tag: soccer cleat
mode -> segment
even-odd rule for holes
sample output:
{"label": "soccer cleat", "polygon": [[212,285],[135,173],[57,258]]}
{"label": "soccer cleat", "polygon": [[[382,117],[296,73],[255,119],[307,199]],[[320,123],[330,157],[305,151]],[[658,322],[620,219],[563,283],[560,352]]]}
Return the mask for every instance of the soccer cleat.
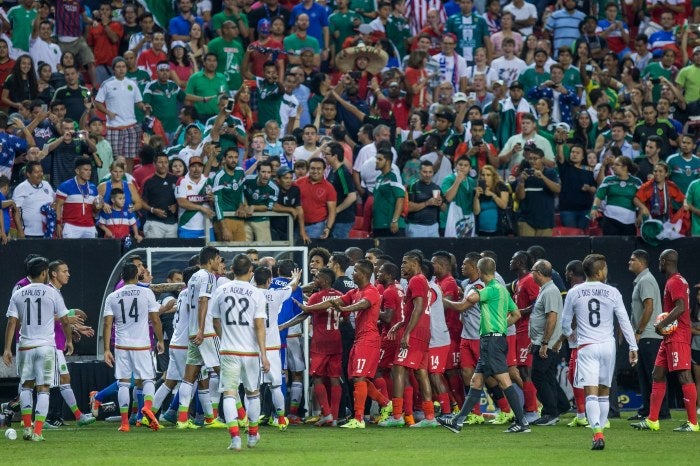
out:
{"label": "soccer cleat", "polygon": [[[459,414],[460,410],[461,410],[459,406],[455,404],[456,405],[452,406],[452,414],[455,415]],[[445,414],[447,414],[446,412]]]}
{"label": "soccer cleat", "polygon": [[458,423],[456,417],[446,416],[440,416],[437,420],[440,425],[455,433],[460,433],[461,429],[462,429],[462,425]]}
{"label": "soccer cleat", "polygon": [[245,429],[246,433],[249,427],[249,420],[247,414],[246,415],[243,419],[239,419],[238,422],[239,428]]}
{"label": "soccer cleat", "polygon": [[45,439],[42,435],[35,433],[33,433],[31,437],[31,441],[34,442],[41,442],[45,441]]}
{"label": "soccer cleat", "polygon": [[513,422],[514,418],[514,414],[512,411],[508,413],[505,413],[501,411],[496,416],[493,420],[489,421],[490,424],[497,425],[504,425]]}
{"label": "soccer cleat", "polygon": [[23,439],[27,441],[31,440],[33,433],[33,428],[31,427],[24,427],[23,434]]}
{"label": "soccer cleat", "polygon": [[55,428],[66,426],[65,422],[61,417],[45,421],[45,426],[48,425]]}
{"label": "soccer cleat", "polygon": [[603,450],[605,447],[605,442],[604,438],[601,437],[593,440],[591,450]]}
{"label": "soccer cleat", "polygon": [[147,429],[150,425],[150,422],[148,418],[144,416],[139,420],[136,421],[136,427],[147,427]]}
{"label": "soccer cleat", "polygon": [[280,431],[286,431],[289,424],[289,420],[284,416],[280,416],[277,420],[278,427]]}
{"label": "soccer cleat", "polygon": [[160,415],[159,422],[161,424],[168,423],[174,426],[177,422],[177,415],[175,411],[169,410]]}
{"label": "soccer cleat", "polygon": [[642,430],[659,431],[660,427],[659,421],[653,421],[648,419],[646,419],[641,421],[637,423],[632,423],[631,426],[638,430]]}
{"label": "soccer cleat", "polygon": [[204,428],[227,428],[227,425],[219,420],[215,418],[216,419],[209,420],[205,420],[204,423]]}
{"label": "soccer cleat", "polygon": [[412,417],[414,421],[414,423],[419,422],[424,419],[425,419],[425,415],[423,411],[417,410],[415,411],[414,412]]}
{"label": "soccer cleat", "polygon": [[77,421],[77,426],[81,427],[89,425],[95,422],[96,422],[96,418],[91,414],[87,413],[83,413],[79,418]]}
{"label": "soccer cleat", "polygon": [[358,421],[357,419],[353,418],[343,425],[342,424],[341,428],[354,429],[363,429],[365,428],[365,424],[364,420],[362,421]]}
{"label": "soccer cleat", "polygon": [[314,425],[318,427],[328,426],[332,425],[333,421],[334,421],[333,416],[332,414],[327,414],[329,415],[320,418]]}
{"label": "soccer cleat", "polygon": [[586,418],[580,418],[577,416],[576,418],[575,416],[571,422],[566,425],[569,427],[586,427],[590,426]]}
{"label": "soccer cleat", "polygon": [[129,432],[130,430],[130,425],[127,423],[123,424],[121,424],[121,425],[118,429],[118,431],[123,432]]}
{"label": "soccer cleat", "polygon": [[236,436],[231,439],[231,442],[229,446],[228,445],[228,450],[241,451],[242,442],[240,436]]}
{"label": "soccer cleat", "polygon": [[412,415],[404,415],[404,420],[406,425],[410,427],[411,426],[415,424],[414,416]]}
{"label": "soccer cleat", "polygon": [[388,420],[391,415],[393,410],[393,406],[392,401],[389,401],[387,405],[381,407],[378,421],[377,423]]}
{"label": "soccer cleat", "polygon": [[[289,425],[300,425],[303,423],[301,419],[299,416],[293,415],[289,415],[287,419],[288,419]],[[314,423],[318,420],[318,416],[315,421],[311,422],[314,418],[310,418],[305,421],[308,423]]]}
{"label": "soccer cleat", "polygon": [[468,425],[479,425],[484,423],[485,421],[484,417],[481,415],[477,415],[473,413],[469,413],[465,422]]}
{"label": "soccer cleat", "polygon": [[532,423],[540,417],[539,413],[537,411],[533,411],[531,412],[526,412],[524,415],[524,420],[531,424]]}
{"label": "soccer cleat", "polygon": [[424,419],[419,422],[415,423],[416,424],[409,426],[412,428],[425,428],[436,427],[440,425],[437,421],[436,419],[428,420],[429,419]]}
{"label": "soccer cleat", "polygon": [[506,430],[505,429],[504,433],[527,433],[531,432],[530,426],[527,424],[521,424],[516,421]]}
{"label": "soccer cleat", "polygon": [[672,430],[675,432],[696,432],[700,431],[700,426],[699,428],[698,424],[693,424],[689,421],[688,421],[676,428]]}
{"label": "soccer cleat", "polygon": [[[159,430],[161,426],[160,426],[156,417],[151,410],[144,407],[141,411],[143,415],[142,424],[146,425],[150,428],[155,431]],[[144,424],[144,421],[147,421],[147,424]]]}
{"label": "soccer cleat", "polygon": [[176,428],[179,429],[199,429],[200,427],[195,424],[191,419],[187,419],[189,420],[183,422],[181,421],[177,421]]}
{"label": "soccer cleat", "polygon": [[378,423],[379,426],[384,427],[402,427],[406,424],[404,419],[403,416],[399,418],[398,419],[392,416],[391,416],[386,420]]}
{"label": "soccer cleat", "polygon": [[249,448],[253,448],[259,443],[260,439],[260,435],[259,433],[255,435],[249,435],[248,438],[247,447]]}
{"label": "soccer cleat", "polygon": [[99,413],[99,408],[101,403],[95,399],[95,397],[98,392],[96,391],[91,391],[89,394],[89,400],[91,413],[93,417],[97,418]]}
{"label": "soccer cleat", "polygon": [[555,416],[548,415],[544,415],[539,418],[531,423],[530,422],[531,425],[544,426],[552,426],[559,422],[559,418]]}
{"label": "soccer cleat", "polygon": [[640,421],[645,419],[645,416],[638,414],[636,414],[626,419],[629,421]]}

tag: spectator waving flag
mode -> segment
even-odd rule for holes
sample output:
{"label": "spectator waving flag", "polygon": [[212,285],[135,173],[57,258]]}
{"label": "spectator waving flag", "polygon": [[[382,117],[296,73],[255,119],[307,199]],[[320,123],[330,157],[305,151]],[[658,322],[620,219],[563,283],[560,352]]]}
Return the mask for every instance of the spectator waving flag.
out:
{"label": "spectator waving flag", "polygon": [[139,3],[148,11],[154,15],[155,22],[161,27],[167,29],[169,21],[176,13],[172,0],[139,0]]}

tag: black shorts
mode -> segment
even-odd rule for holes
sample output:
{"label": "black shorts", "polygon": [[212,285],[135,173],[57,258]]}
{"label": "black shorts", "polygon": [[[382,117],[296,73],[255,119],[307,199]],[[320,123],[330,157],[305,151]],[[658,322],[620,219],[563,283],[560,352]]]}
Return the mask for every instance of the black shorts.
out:
{"label": "black shorts", "polygon": [[506,362],[507,348],[506,336],[489,336],[480,338],[480,354],[478,362],[474,372],[481,373],[485,377],[508,372],[508,367]]}

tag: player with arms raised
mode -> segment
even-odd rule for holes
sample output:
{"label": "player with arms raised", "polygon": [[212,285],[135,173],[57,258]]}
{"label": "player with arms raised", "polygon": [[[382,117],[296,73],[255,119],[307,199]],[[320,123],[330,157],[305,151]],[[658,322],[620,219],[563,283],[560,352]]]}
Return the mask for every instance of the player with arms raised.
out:
{"label": "player with arms raised", "polygon": [[151,348],[149,332],[149,320],[152,326],[157,342],[157,350],[160,355],[164,352],[163,334],[159,314],[160,306],[157,302],[154,293],[149,289],[138,285],[139,268],[133,264],[125,264],[122,270],[122,278],[126,286],[110,294],[106,299],[104,311],[104,335],[109,335],[114,321],[115,327],[115,355],[111,353],[109,337],[104,339],[104,359],[107,365],[115,368],[115,377],[118,381],[118,400],[121,418],[121,424],[119,431],[128,432],[130,428],[128,419],[130,398],[129,391],[132,373],[137,385],[143,386],[144,406],[141,413],[149,420],[149,427],[154,430],[158,430],[160,426],[151,409],[155,392],[154,380],[155,372],[150,352]]}
{"label": "player with arms raised", "polygon": [[675,250],[667,249],[662,252],[660,256],[659,269],[667,278],[664,290],[663,301],[663,312],[669,314],[654,326],[657,333],[663,335],[662,329],[677,320],[677,329],[669,335],[665,335],[656,358],[652,375],[653,379],[649,415],[646,419],[631,425],[637,429],[657,431],[661,428],[658,420],[660,408],[666,391],[666,377],[668,372],[676,372],[682,388],[684,403],[689,421],[673,430],[681,432],[695,432],[700,431],[697,420],[696,404],[697,398],[697,392],[691,372],[691,330],[688,283],[678,271],[678,254]]}
{"label": "player with arms raised", "polygon": [[[14,292],[10,301],[7,313],[8,323],[6,328],[3,360],[9,367],[12,362],[11,350],[16,327],[19,321],[20,327],[19,333],[18,366],[21,387],[20,396],[20,404],[24,429],[23,439],[34,441],[45,441],[42,432],[49,406],[49,388],[54,378],[55,366],[55,347],[54,318],[59,317],[66,340],[65,353],[69,356],[73,350],[71,329],[68,316],[68,311],[60,294],[56,289],[46,285],[48,279],[49,261],[42,257],[36,257],[28,261],[27,268],[30,284]],[[32,425],[33,387],[37,387],[37,398],[33,432]]]}
{"label": "player with arms raised", "polygon": [[239,384],[244,384],[247,411],[250,423],[247,447],[252,449],[260,440],[257,422],[261,409],[259,393],[261,364],[263,372],[267,373],[271,366],[266,354],[266,298],[263,291],[250,283],[253,273],[252,261],[244,254],[238,254],[233,261],[234,280],[225,284],[216,290],[212,297],[211,315],[216,333],[221,339],[221,382],[220,386],[224,396],[224,413],[231,438],[230,450],[241,451],[241,441],[237,417],[236,400]]}
{"label": "player with arms raised", "polygon": [[562,332],[568,337],[573,333],[572,324],[575,318],[578,352],[574,386],[584,387],[586,399],[586,412],[589,424],[593,431],[592,450],[603,450],[605,446],[603,429],[607,421],[609,409],[609,393],[614,371],[616,356],[616,347],[614,323],[615,316],[630,349],[629,356],[630,363],[634,366],[637,361],[637,344],[628,315],[619,291],[606,283],[608,270],[605,257],[599,254],[590,254],[582,262],[587,281],[571,289],[566,297],[562,320]]}

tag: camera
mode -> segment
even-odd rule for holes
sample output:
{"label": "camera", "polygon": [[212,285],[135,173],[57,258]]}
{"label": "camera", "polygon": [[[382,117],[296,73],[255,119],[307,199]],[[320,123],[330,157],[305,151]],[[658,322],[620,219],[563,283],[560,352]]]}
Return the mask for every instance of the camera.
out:
{"label": "camera", "polygon": [[533,168],[527,168],[523,171],[529,176],[534,176],[535,172]]}
{"label": "camera", "polygon": [[349,76],[353,79],[357,81],[358,80],[361,78],[362,74],[360,71],[351,71],[350,73],[349,71]]}
{"label": "camera", "polygon": [[650,81],[653,85],[657,85],[660,84],[661,81],[660,78],[654,78],[650,79]]}
{"label": "camera", "polygon": [[234,106],[234,99],[229,98],[227,102],[226,107],[225,109],[226,113],[232,113]]}
{"label": "camera", "polygon": [[486,184],[485,180],[479,180],[478,183],[478,187],[485,191],[486,189]]}

